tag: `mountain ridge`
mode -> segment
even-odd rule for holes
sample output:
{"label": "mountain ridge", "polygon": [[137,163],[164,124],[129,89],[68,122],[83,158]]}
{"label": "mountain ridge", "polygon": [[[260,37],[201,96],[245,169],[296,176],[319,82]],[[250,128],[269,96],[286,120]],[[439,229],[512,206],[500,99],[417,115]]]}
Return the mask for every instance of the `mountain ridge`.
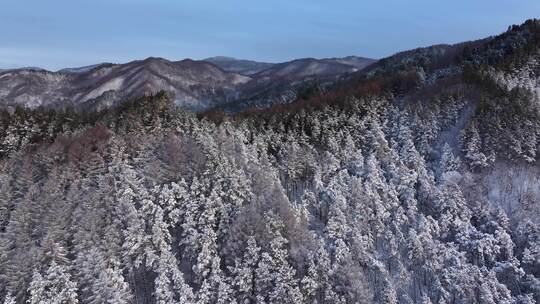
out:
{"label": "mountain ridge", "polygon": [[[302,59],[276,64],[263,63],[219,57],[216,59],[229,61],[228,66],[207,60],[186,59],[173,61],[157,57],[150,57],[140,60],[134,60],[123,64],[103,63],[81,67],[61,69],[55,72],[42,69],[30,69],[26,68],[0,71],[0,104],[7,106],[24,106],[32,108],[42,106],[55,108],[68,106],[88,110],[98,110],[115,105],[125,99],[155,93],[163,90],[171,93],[178,105],[196,111],[205,110],[240,99],[249,99],[251,95],[269,99],[268,106],[275,102],[288,102],[295,96],[296,86],[295,82],[316,79],[326,80],[342,74],[355,72],[358,68],[346,64],[335,59]],[[260,68],[255,72],[245,74],[234,72],[240,68],[231,66],[232,61],[237,65],[256,65]],[[354,57],[348,57],[339,60],[346,61]],[[270,95],[276,96],[272,101]],[[271,70],[278,67],[282,69]]]}

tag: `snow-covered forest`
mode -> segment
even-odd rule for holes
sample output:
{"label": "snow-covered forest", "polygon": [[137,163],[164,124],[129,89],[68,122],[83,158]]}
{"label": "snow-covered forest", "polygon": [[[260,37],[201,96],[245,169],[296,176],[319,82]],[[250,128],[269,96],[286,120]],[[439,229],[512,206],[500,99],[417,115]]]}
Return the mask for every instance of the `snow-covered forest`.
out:
{"label": "snow-covered forest", "polygon": [[[14,113],[1,112],[0,209],[0,297],[6,303],[162,303],[540,303],[540,169],[538,162],[540,123],[537,96],[529,90],[514,87],[493,91],[479,69],[473,76],[465,69],[463,82],[449,84],[430,93],[417,88],[405,98],[397,93],[332,95],[333,101],[320,102],[315,106],[263,111],[233,117],[195,114],[178,109],[164,93],[133,100],[116,108],[92,114],[18,109]],[[429,79],[429,71],[416,70],[420,85]]]}

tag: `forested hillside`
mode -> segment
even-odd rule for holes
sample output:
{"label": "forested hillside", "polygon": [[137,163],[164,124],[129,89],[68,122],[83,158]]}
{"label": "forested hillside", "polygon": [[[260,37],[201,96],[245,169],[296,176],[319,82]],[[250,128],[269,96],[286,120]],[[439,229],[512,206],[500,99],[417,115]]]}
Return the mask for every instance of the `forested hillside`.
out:
{"label": "forested hillside", "polygon": [[326,92],[310,93],[293,104],[260,111],[248,111],[232,117],[213,112],[198,115],[177,108],[166,93],[134,99],[115,108],[93,113],[20,108],[0,113],[0,297],[7,303],[329,303],[540,303],[540,112],[537,92],[540,22],[532,20],[501,35],[478,42],[416,50],[392,57]]}

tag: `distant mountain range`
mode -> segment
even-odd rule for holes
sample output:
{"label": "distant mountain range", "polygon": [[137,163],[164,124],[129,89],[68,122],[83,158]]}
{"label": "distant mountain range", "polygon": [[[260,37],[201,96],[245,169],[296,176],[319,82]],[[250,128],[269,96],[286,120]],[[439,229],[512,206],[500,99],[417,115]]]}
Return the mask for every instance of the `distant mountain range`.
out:
{"label": "distant mountain range", "polygon": [[363,68],[376,61],[376,60],[368,58],[354,56],[350,56],[342,58],[330,58],[320,59],[308,58],[298,59],[281,63],[273,63],[259,62],[247,60],[237,59],[229,57],[218,56],[204,59],[204,61],[210,62],[229,72],[233,72],[249,76],[255,75],[284,77],[297,79],[312,76],[325,76],[353,72]]}
{"label": "distant mountain range", "polygon": [[275,63],[260,62],[248,60],[238,59],[230,57],[222,56],[217,56],[204,59],[203,61],[209,62],[214,64],[218,66],[225,71],[237,73],[244,75],[252,75],[269,68],[273,66]]}
{"label": "distant mountain range", "polygon": [[161,58],[152,57],[123,64],[104,63],[76,68],[68,68],[53,72],[37,68],[27,68],[0,70],[0,105],[11,107],[22,106],[33,108],[41,106],[56,108],[71,106],[77,109],[96,110],[108,107],[127,99],[164,90],[172,94],[177,104],[186,108],[199,111],[219,106],[226,107],[240,100],[244,106],[268,106],[274,103],[292,101],[296,96],[297,88],[308,82],[325,82],[332,81],[346,74],[355,72],[376,61],[372,59],[351,56],[343,58],[315,59],[309,58],[276,64],[237,59],[226,57],[214,57],[199,61],[193,60],[171,61]]}

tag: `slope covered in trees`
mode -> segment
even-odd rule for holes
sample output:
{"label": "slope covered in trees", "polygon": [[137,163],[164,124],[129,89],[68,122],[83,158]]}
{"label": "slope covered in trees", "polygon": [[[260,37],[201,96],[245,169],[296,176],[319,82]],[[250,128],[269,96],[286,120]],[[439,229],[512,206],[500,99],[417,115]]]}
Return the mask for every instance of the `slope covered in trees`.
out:
{"label": "slope covered in trees", "polygon": [[[478,44],[473,51],[460,47],[459,58],[421,69],[408,66],[392,75],[380,71],[323,94],[311,94],[291,106],[230,117],[212,115],[199,117],[175,107],[165,94],[136,99],[112,110],[88,114],[19,109],[13,113],[2,112],[0,176],[0,296],[7,303],[260,303],[531,303],[540,302],[540,188],[538,156],[540,125],[537,94],[527,86],[506,87],[498,75],[509,75],[526,64],[507,71],[492,62],[482,63],[464,59],[496,46],[492,40]],[[538,21],[523,24],[521,31],[529,31]]]}

